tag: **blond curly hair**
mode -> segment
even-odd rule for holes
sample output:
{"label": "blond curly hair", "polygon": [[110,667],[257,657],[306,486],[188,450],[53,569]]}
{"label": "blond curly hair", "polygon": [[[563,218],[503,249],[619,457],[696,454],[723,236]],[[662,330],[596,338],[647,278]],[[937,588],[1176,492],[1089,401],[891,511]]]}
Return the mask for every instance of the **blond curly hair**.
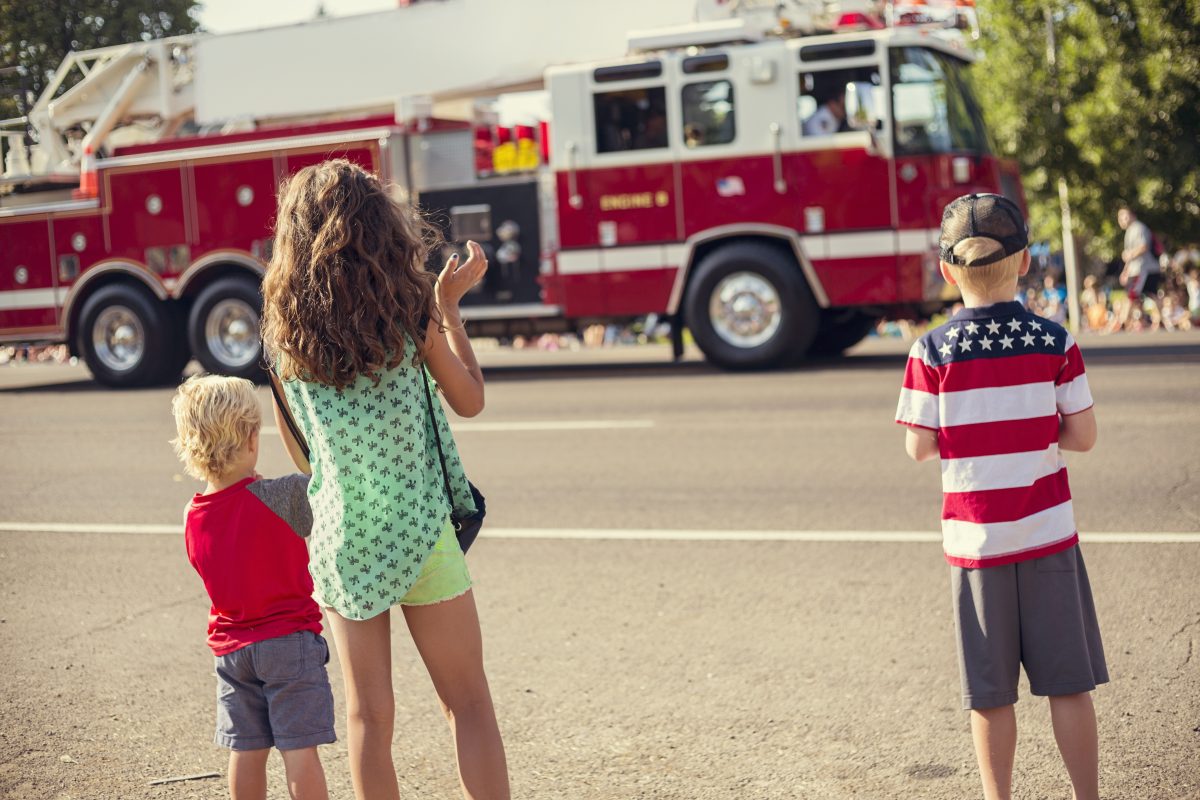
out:
{"label": "blond curly hair", "polygon": [[227,475],[238,453],[261,427],[261,412],[251,381],[242,378],[208,375],[190,377],[179,388],[172,402],[172,411],[176,422],[177,436],[171,442],[188,475],[203,480],[214,481]]}

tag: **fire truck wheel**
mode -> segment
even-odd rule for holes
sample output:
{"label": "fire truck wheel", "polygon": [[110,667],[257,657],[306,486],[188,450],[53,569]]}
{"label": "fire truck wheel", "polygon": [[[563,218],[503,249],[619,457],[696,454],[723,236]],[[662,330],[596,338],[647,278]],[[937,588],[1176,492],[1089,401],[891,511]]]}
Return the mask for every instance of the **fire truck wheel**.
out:
{"label": "fire truck wheel", "polygon": [[260,332],[261,291],[257,282],[249,278],[233,277],[219,280],[203,290],[193,304],[187,325],[189,342],[193,354],[207,372],[259,380],[262,376]]}
{"label": "fire truck wheel", "polygon": [[128,387],[155,384],[161,379],[174,351],[170,336],[170,316],[166,307],[143,291],[126,285],[111,285],[100,289],[87,300],[79,317],[78,348],[97,382],[113,387]]}
{"label": "fire truck wheel", "polygon": [[723,247],[707,255],[698,265],[690,283],[685,304],[685,319],[699,347],[711,362],[726,369],[744,370],[770,368],[785,363],[793,353],[806,353],[816,334],[819,318],[819,309],[791,254],[780,248],[757,242],[740,242]]}
{"label": "fire truck wheel", "polygon": [[827,309],[822,313],[820,326],[815,340],[809,352],[810,356],[836,356],[865,338],[876,325],[879,318],[854,309]]}

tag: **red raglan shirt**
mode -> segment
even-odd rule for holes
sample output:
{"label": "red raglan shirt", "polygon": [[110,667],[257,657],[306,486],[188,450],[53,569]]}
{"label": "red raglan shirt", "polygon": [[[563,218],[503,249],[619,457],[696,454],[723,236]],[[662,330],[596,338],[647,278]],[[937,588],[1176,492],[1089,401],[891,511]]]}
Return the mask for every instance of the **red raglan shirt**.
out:
{"label": "red raglan shirt", "polygon": [[321,633],[320,609],[313,598],[313,583],[308,570],[308,553],[305,538],[311,529],[312,519],[306,495],[308,477],[296,474],[276,479],[246,479],[215,493],[195,495],[185,511],[185,544],[189,561],[201,577],[212,602],[208,627],[208,644],[216,656],[224,655],[253,643],[305,630]]}

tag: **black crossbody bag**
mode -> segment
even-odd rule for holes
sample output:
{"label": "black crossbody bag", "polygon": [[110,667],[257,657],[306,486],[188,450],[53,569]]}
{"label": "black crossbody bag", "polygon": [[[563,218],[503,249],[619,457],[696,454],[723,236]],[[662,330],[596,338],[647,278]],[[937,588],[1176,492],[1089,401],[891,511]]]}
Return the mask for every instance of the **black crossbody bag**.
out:
{"label": "black crossbody bag", "polygon": [[[429,386],[429,381],[423,366],[421,379],[425,388],[427,410],[433,427],[435,442],[437,447],[443,480],[450,509],[450,518],[462,551],[466,552],[478,536],[486,511],[485,499],[476,486],[467,480],[477,510],[474,514],[462,515],[456,513],[444,453],[442,447]],[[311,463],[310,452],[306,439],[299,430],[278,384],[279,379],[273,369],[268,369],[268,375],[270,388],[285,424],[304,455],[305,459]]]}
{"label": "black crossbody bag", "polygon": [[450,509],[450,518],[462,551],[466,553],[479,534],[486,512],[485,499],[476,486],[468,480],[468,486],[473,498],[476,511],[472,514],[463,515],[456,512],[444,453],[442,446],[436,417],[434,413],[432,397],[429,387],[429,381],[422,366],[422,380],[425,390],[427,408],[434,433],[435,442],[438,450],[444,484]]}

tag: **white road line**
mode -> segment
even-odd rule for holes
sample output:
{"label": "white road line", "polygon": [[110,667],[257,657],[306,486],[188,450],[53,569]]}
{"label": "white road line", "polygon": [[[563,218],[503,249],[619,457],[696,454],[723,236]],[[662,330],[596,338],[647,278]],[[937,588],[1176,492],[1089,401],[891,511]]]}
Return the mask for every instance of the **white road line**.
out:
{"label": "white road line", "polygon": [[[485,528],[482,534],[488,538],[508,539],[683,541],[707,541],[862,542],[881,543],[898,542],[936,543],[942,541],[939,533],[924,531],[827,531],[805,530],[698,530],[652,529]],[[76,533],[177,535],[183,532],[180,525],[0,522],[0,532]],[[1085,543],[1179,543],[1200,544],[1200,532],[1095,532],[1080,536]]]}
{"label": "white road line", "polygon": [[183,529],[180,525],[130,524],[94,524],[72,523],[0,523],[0,532],[84,533],[109,534],[181,534]]}
{"label": "white road line", "polygon": [[[654,420],[565,420],[558,421],[493,422],[489,423],[459,423],[451,425],[453,433],[486,432],[553,431],[640,429],[656,427]],[[278,435],[280,430],[272,425],[261,428],[263,434]]]}

